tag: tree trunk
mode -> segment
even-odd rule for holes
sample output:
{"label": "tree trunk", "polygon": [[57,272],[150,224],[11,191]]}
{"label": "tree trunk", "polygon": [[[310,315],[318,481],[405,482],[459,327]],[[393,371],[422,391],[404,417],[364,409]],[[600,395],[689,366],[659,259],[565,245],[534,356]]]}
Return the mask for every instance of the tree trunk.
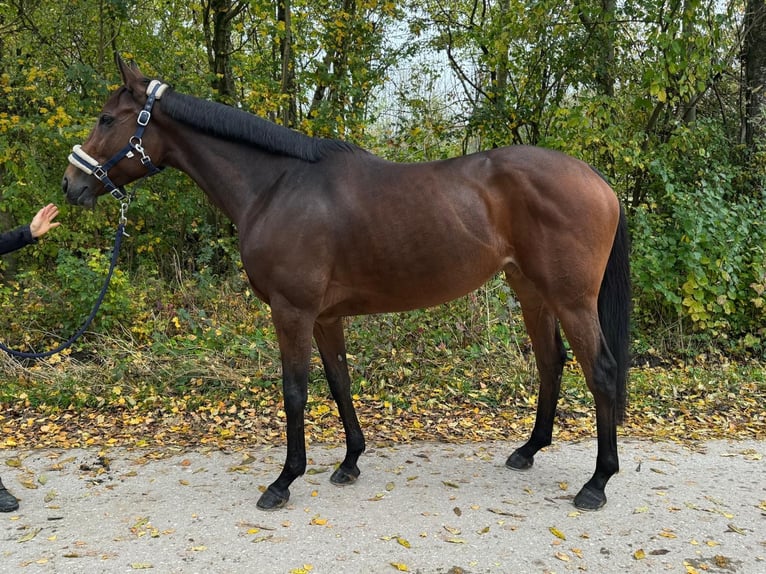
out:
{"label": "tree trunk", "polygon": [[231,66],[231,54],[233,50],[232,38],[233,20],[245,7],[242,3],[229,0],[212,0],[203,3],[203,10],[204,30],[210,70],[213,75],[212,86],[217,92],[217,98],[220,102],[231,104],[236,102],[235,84]]}
{"label": "tree trunk", "polygon": [[282,107],[281,116],[281,123],[287,127],[296,127],[298,122],[295,92],[295,76],[292,45],[291,0],[280,0],[278,7],[278,21],[284,23],[284,34],[279,39],[279,50],[281,61],[280,93],[287,99]]}
{"label": "tree trunk", "polygon": [[748,0],[745,18],[745,26],[744,45],[742,55],[745,85],[745,113],[742,130],[744,142],[749,148],[755,150],[758,145],[763,142],[763,137],[765,132],[763,112],[766,101],[766,36],[766,6],[763,0]]}
{"label": "tree trunk", "polygon": [[598,93],[612,98],[615,93],[614,67],[615,63],[615,47],[614,43],[615,31],[615,18],[616,0],[599,0],[598,10],[596,14],[590,15],[585,5],[577,2],[577,10],[579,19],[590,35],[590,40],[598,49],[598,58],[594,65],[594,78]]}

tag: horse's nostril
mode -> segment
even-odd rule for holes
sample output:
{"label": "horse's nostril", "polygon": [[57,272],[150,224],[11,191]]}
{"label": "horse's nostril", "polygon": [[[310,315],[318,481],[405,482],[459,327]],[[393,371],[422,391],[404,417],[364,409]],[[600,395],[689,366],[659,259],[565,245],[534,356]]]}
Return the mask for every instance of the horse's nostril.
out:
{"label": "horse's nostril", "polygon": [[61,185],[62,192],[65,194],[67,193],[68,189],[68,181],[66,177],[63,177]]}

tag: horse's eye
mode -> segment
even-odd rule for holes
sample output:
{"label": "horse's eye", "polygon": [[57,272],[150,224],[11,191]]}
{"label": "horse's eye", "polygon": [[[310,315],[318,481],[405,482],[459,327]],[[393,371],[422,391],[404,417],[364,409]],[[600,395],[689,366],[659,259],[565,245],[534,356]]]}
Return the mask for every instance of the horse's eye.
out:
{"label": "horse's eye", "polygon": [[99,125],[105,126],[109,126],[113,123],[114,119],[113,117],[107,114],[102,114],[99,118]]}

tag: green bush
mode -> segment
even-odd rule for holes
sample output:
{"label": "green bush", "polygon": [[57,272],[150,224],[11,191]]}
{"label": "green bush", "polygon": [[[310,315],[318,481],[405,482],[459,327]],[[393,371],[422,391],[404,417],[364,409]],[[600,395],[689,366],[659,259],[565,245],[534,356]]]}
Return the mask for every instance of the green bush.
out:
{"label": "green bush", "polygon": [[766,312],[762,295],[766,284],[766,228],[761,217],[766,201],[742,184],[742,171],[731,158],[738,150],[730,150],[714,131],[701,126],[693,130],[679,130],[678,135],[656,151],[648,169],[653,201],[639,206],[631,215],[633,242],[633,271],[636,301],[635,320],[647,338],[654,333],[671,330],[674,324],[680,332],[689,333],[706,346],[716,346],[722,350],[759,353],[762,349],[763,328]]}

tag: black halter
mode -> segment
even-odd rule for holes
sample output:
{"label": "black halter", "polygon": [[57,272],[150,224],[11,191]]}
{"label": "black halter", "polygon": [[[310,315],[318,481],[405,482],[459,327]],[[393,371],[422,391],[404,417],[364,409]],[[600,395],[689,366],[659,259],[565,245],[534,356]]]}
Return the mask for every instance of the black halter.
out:
{"label": "black halter", "polygon": [[147,170],[146,177],[159,173],[164,168],[155,166],[142,146],[142,136],[151,118],[151,112],[155,101],[161,98],[168,85],[156,80],[152,80],[147,87],[147,100],[143,108],[139,113],[137,119],[138,126],[134,135],[130,138],[128,143],[109,160],[102,165],[83,150],[80,145],[75,145],[68,159],[71,164],[88,174],[92,175],[102,182],[107,191],[116,199],[121,200],[127,196],[124,187],[115,185],[108,176],[108,171],[123,159],[135,157],[135,153],[139,153],[141,163]]}

